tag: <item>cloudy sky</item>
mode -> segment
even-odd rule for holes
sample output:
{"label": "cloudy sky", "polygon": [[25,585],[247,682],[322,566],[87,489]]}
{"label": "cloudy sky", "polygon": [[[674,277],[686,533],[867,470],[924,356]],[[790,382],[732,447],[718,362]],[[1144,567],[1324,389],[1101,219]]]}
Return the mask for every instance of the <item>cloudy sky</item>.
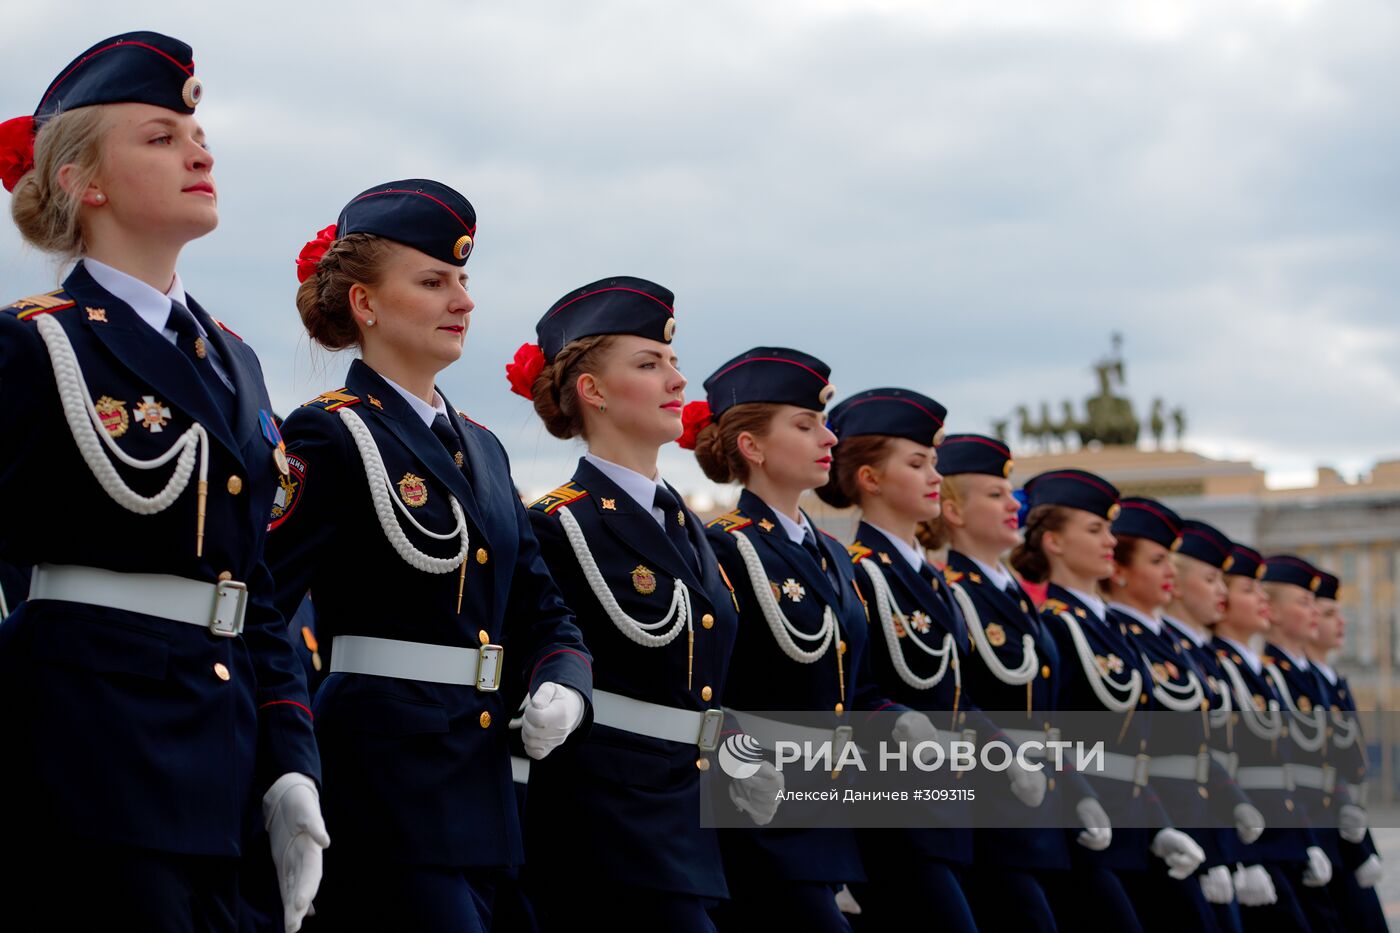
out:
{"label": "cloudy sky", "polygon": [[[222,226],[187,249],[180,269],[188,289],[260,351],[275,404],[284,411],[339,381],[349,359],[311,348],[294,313],[294,255],[360,189],[415,174],[447,181],[472,199],[481,221],[470,268],[477,305],[464,357],[439,382],[455,403],[503,437],[525,491],[545,490],[566,478],[580,449],[547,436],[525,401],[509,394],[502,367],[560,294],[606,274],[656,279],[677,293],[678,353],[695,389],[718,364],[754,344],[793,345],[828,360],[839,394],[892,382],[920,389],[949,406],[951,430],[984,430],[1022,403],[1083,404],[1112,331],[1123,332],[1129,393],[1144,411],[1157,395],[1188,411],[1190,445],[1208,455],[1255,460],[1278,483],[1298,482],[1320,462],[1353,474],[1400,452],[1400,104],[1400,10],[1383,0],[1169,0],[1151,3],[935,0],[476,2],[160,4],[139,2],[30,4],[6,10],[6,53],[0,61],[0,118],[29,112],[60,66],[100,37],[144,27],[189,41],[207,92],[199,112],[216,152]],[[56,271],[0,224],[0,278],[14,298],[53,286]],[[662,471],[685,490],[708,489],[686,451],[665,452]]]}

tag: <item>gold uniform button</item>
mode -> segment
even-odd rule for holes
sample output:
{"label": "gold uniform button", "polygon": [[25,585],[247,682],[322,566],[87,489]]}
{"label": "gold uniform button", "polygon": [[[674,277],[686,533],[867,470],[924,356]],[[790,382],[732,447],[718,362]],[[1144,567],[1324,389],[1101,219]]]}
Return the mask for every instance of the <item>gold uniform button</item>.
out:
{"label": "gold uniform button", "polygon": [[483,711],[480,715],[479,720],[480,724],[483,729],[490,726],[492,719],[489,711]]}
{"label": "gold uniform button", "polygon": [[838,702],[834,708],[835,712],[839,714],[844,712],[844,704]]}
{"label": "gold uniform button", "polygon": [[1049,679],[1051,675],[1051,669],[1049,665],[1043,665],[1041,669],[1041,674],[1043,679]]}
{"label": "gold uniform button", "polygon": [[483,565],[487,563],[488,559],[487,551],[483,548],[478,548],[475,555],[476,562]]}
{"label": "gold uniform button", "polygon": [[715,620],[712,614],[707,613],[702,616],[702,628],[709,629],[713,627]]}
{"label": "gold uniform button", "polygon": [[839,654],[844,655],[847,651],[847,643],[843,640],[838,640],[837,649]]}
{"label": "gold uniform button", "polygon": [[242,491],[243,485],[242,479],[236,475],[232,475],[228,478],[227,485],[227,489],[230,495],[237,495]]}
{"label": "gold uniform button", "polygon": [[710,766],[709,759],[701,758],[696,761],[696,768],[703,772],[708,770]]}
{"label": "gold uniform button", "polygon": [[223,571],[218,575],[217,580],[221,582],[225,582],[232,579],[232,573],[229,571]]}
{"label": "gold uniform button", "polygon": [[231,675],[229,669],[221,662],[216,662],[213,667],[215,675],[222,681],[229,682]]}
{"label": "gold uniform button", "polygon": [[709,701],[713,694],[712,688],[707,685],[702,688],[700,695],[703,701]]}
{"label": "gold uniform button", "polygon": [[478,637],[481,644],[484,645],[489,644],[490,640],[490,636],[486,630],[480,630]]}

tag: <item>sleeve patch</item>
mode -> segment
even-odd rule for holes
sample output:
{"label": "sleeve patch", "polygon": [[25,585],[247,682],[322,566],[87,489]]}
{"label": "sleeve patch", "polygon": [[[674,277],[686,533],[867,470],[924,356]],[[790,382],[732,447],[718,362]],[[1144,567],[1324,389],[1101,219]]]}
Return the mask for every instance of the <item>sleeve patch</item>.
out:
{"label": "sleeve patch", "polygon": [[288,475],[279,477],[279,488],[274,498],[268,530],[274,530],[289,518],[301,498],[305,486],[306,464],[298,455],[288,454],[287,459],[289,470]]}
{"label": "sleeve patch", "polygon": [[559,487],[531,503],[529,508],[549,514],[553,514],[558,508],[573,502],[588,495],[587,491],[579,488],[572,481]]}

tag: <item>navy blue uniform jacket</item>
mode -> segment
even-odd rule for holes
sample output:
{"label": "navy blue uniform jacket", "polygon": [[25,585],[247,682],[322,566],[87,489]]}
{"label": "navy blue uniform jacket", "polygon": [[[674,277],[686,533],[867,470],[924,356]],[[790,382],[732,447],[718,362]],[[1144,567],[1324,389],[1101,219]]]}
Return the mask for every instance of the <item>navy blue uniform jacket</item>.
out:
{"label": "navy blue uniform jacket", "polygon": [[[334,638],[355,635],[456,647],[502,644],[504,662],[531,691],[544,680],[564,684],[591,698],[590,658],[545,566],[510,477],[506,452],[490,432],[462,416],[453,419],[463,455],[462,467],[395,389],[360,360],[351,365],[346,388],[295,410],[284,424],[295,486],[280,499],[268,545],[268,559],[277,582],[277,603],[290,617],[309,588],[313,594],[319,649],[326,671],[334,664]],[[325,678],[315,697],[316,732],[327,774],[321,799],[328,829],[337,846],[372,849],[380,857],[421,866],[508,866],[521,862],[522,845],[509,764],[507,724],[512,713],[502,692],[480,692],[473,687],[337,672]],[[368,425],[392,483],[411,473],[422,486],[410,484],[416,521],[437,534],[455,526],[448,496],[455,497],[465,511],[470,537],[461,610],[457,611],[460,571],[430,575],[411,566],[392,548],[375,514],[361,456],[339,412],[348,406]],[[451,558],[459,541],[432,541],[395,515],[411,541],[424,553]]]}
{"label": "navy blue uniform jacket", "polygon": [[[0,559],[22,566],[44,563],[83,565],[116,571],[174,575],[212,584],[222,576],[247,583],[250,596],[243,635],[229,640],[192,625],[125,611],[53,600],[25,602],[0,627],[0,729],[6,745],[6,766],[0,770],[0,795],[33,808],[27,815],[61,832],[170,852],[236,856],[244,817],[273,780],[286,771],[320,777],[304,683],[283,619],[273,606],[272,580],[262,560],[268,512],[279,484],[272,443],[260,431],[259,414],[270,406],[255,353],[190,299],[236,390],[236,412],[219,412],[187,357],[125,304],[100,287],[79,263],[58,292],[19,302],[0,314],[0,385],[8,402],[0,410]],[[36,325],[42,316],[61,324],[79,360],[84,381],[118,447],[141,460],[160,455],[196,420],[208,430],[211,459],[203,557],[196,557],[196,474],[172,506],[155,515],[137,515],[113,501],[88,470],[60,407],[50,358]],[[149,496],[164,486],[174,466],[147,471],[117,467],[132,489]],[[133,409],[148,396],[170,412],[159,432],[140,424]]]}
{"label": "navy blue uniform jacket", "polygon": [[[699,558],[699,578],[651,514],[590,463],[582,459],[571,481],[533,504],[529,514],[547,564],[576,615],[594,659],[595,688],[667,707],[697,711],[720,708],[738,624],[737,611],[699,520],[686,509],[685,531]],[[589,735],[532,765],[525,822],[530,871],[543,880],[565,871],[576,880],[593,879],[712,898],[728,896],[715,830],[701,827],[701,775],[697,745],[655,739],[595,723]],[[584,576],[562,524],[563,509],[577,521],[607,587],[623,611],[645,625],[665,617],[679,580],[691,593],[694,637],[693,667],[688,660],[690,641],[684,628],[668,645],[641,646],[624,635],[604,610]]]}

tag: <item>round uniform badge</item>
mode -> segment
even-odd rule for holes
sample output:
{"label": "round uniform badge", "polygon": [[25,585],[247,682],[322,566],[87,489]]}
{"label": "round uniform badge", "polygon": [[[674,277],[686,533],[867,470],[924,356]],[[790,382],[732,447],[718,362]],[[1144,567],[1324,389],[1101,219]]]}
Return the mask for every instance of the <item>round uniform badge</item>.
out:
{"label": "round uniform badge", "polygon": [[1117,502],[1111,504],[1106,517],[1110,521],[1116,520],[1121,512],[1121,507]]}
{"label": "round uniform badge", "polygon": [[130,417],[126,409],[126,402],[106,396],[101,396],[94,405],[103,427],[112,438],[121,438],[127,431],[130,424]]}
{"label": "round uniform badge", "polygon": [[1009,459],[1004,462],[1002,470],[1004,479],[1005,478],[1009,477],[1014,467],[1014,460]]}
{"label": "round uniform badge", "polygon": [[457,259],[465,261],[470,254],[473,247],[473,238],[469,235],[463,234],[455,243],[452,250],[452,255]]}
{"label": "round uniform badge", "polygon": [[638,565],[631,573],[631,582],[636,592],[642,595],[651,595],[656,591],[657,581],[654,572],[644,565]]}
{"label": "round uniform badge", "polygon": [[285,478],[289,475],[290,467],[288,456],[283,447],[279,446],[273,449],[273,457],[280,474]]}
{"label": "round uniform badge", "polygon": [[423,479],[410,472],[405,474],[403,478],[397,484],[402,499],[410,507],[417,508],[426,504],[428,497],[426,484]]}
{"label": "round uniform badge", "polygon": [[1002,647],[1006,642],[1006,637],[1004,629],[1000,624],[993,623],[986,626],[985,631],[989,644],[995,647]]}
{"label": "round uniform badge", "polygon": [[668,319],[663,329],[663,341],[668,343],[672,341],[675,333],[676,325],[674,317]]}
{"label": "round uniform badge", "polygon": [[823,407],[829,403],[836,393],[836,387],[829,383],[820,390],[818,397],[818,401]]}
{"label": "round uniform badge", "polygon": [[181,94],[183,102],[192,109],[196,107],[202,99],[203,87],[200,79],[192,75],[184,83]]}

